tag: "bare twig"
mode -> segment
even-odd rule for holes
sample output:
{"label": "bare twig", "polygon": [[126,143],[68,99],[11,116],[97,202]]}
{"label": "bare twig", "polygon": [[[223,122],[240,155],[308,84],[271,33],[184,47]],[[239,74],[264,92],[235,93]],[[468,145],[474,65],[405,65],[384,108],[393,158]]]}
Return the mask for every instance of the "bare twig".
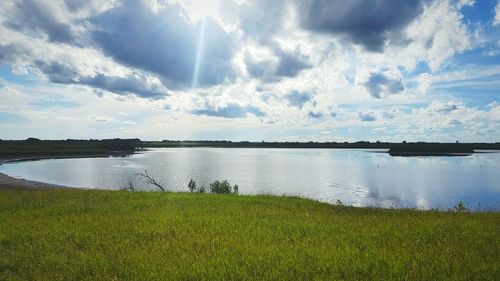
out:
{"label": "bare twig", "polygon": [[128,187],[126,188],[121,189],[125,191],[126,190],[135,191],[133,183],[131,180],[128,180]]}
{"label": "bare twig", "polygon": [[166,192],[165,188],[161,185],[161,183],[151,176],[149,175],[147,170],[146,169],[144,173],[138,173],[137,175],[141,176],[145,178],[146,178],[149,183],[154,185],[161,189],[164,192]]}

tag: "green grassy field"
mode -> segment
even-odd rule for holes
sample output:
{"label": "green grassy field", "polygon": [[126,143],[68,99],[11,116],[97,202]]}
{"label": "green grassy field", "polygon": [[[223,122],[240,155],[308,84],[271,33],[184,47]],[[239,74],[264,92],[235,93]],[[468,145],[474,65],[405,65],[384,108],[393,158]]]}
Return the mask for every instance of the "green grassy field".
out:
{"label": "green grassy field", "polygon": [[46,190],[0,190],[0,280],[500,280],[500,213],[467,213],[359,208],[330,205],[303,199],[284,197],[145,192],[104,191],[60,189]]}

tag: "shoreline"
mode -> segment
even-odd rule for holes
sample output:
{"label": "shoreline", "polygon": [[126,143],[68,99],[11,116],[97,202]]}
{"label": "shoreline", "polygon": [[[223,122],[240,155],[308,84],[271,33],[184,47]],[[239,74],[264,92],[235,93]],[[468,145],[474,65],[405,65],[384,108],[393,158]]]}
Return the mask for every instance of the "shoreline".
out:
{"label": "shoreline", "polygon": [[58,188],[56,189],[67,188],[75,188],[73,187],[64,186],[29,180],[21,178],[15,178],[0,172],[0,190],[28,190],[47,189],[45,188],[53,189]]}
{"label": "shoreline", "polygon": [[60,154],[42,154],[10,155],[0,155],[0,165],[6,163],[14,162],[31,161],[51,159],[61,159],[84,158],[95,158],[118,157],[124,157],[132,155],[137,153],[141,151],[113,151],[115,152],[102,153],[80,154],[76,153]]}
{"label": "shoreline", "polygon": [[[11,163],[27,161],[34,161],[50,159],[62,159],[85,158],[94,158],[117,157],[123,157],[135,154],[137,152],[129,153],[131,152],[116,151],[118,152],[113,152],[101,154],[77,154],[55,155],[26,155],[0,156],[0,165],[7,163]],[[16,178],[0,172],[0,190],[33,190],[45,188],[55,189],[56,188],[69,188],[73,189],[78,187],[74,187],[52,184],[38,181],[34,181],[22,178]]]}

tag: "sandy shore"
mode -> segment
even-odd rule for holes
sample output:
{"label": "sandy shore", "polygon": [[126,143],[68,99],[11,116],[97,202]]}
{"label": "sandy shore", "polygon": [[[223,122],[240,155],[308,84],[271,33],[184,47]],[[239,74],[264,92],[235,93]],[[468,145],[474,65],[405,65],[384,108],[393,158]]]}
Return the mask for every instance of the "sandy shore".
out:
{"label": "sandy shore", "polygon": [[[112,156],[119,157],[134,154],[134,153],[119,151],[117,152],[113,152],[102,154],[83,154],[51,155],[34,155],[12,156],[0,156],[0,165],[10,162],[28,161],[32,161],[46,159],[53,159],[76,158],[85,158],[108,157]],[[0,173],[0,189],[27,189],[50,188],[71,188],[71,187],[52,184],[34,181],[18,178],[16,178]]]}
{"label": "sandy shore", "polygon": [[[18,190],[25,189],[53,188],[66,188],[68,187],[46,183],[28,180],[20,178],[15,178],[2,173],[0,173],[0,189],[14,189]],[[25,156],[17,157],[4,157],[0,158],[0,165],[10,162],[25,161],[45,159],[55,158],[57,157],[46,156],[42,156],[38,157],[34,156]]]}
{"label": "sandy shore", "polygon": [[0,173],[0,189],[28,189],[51,188],[68,188],[64,186],[55,185],[41,182],[33,181],[11,177],[2,173]]}
{"label": "sandy shore", "polygon": [[[53,188],[68,188],[70,187],[57,185],[42,182],[34,181],[29,180],[20,178],[15,178],[2,173],[0,173],[0,189],[14,189],[19,190],[24,189],[28,189]],[[108,157],[101,155],[90,155],[86,156],[78,155],[67,155],[49,156],[45,155],[43,156],[14,156],[0,157],[0,165],[10,162],[27,161],[39,160],[43,159],[66,158],[91,157]]]}

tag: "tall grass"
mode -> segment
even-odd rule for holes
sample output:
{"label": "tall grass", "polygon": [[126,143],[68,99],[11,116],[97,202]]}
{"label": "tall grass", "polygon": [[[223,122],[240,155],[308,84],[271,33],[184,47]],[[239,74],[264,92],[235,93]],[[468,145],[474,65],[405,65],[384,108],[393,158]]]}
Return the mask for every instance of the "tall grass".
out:
{"label": "tall grass", "polygon": [[60,189],[29,191],[0,190],[0,280],[500,280],[500,213],[469,213],[359,208],[330,205],[303,199],[267,196],[243,196],[190,193],[167,193],[79,190]]}

